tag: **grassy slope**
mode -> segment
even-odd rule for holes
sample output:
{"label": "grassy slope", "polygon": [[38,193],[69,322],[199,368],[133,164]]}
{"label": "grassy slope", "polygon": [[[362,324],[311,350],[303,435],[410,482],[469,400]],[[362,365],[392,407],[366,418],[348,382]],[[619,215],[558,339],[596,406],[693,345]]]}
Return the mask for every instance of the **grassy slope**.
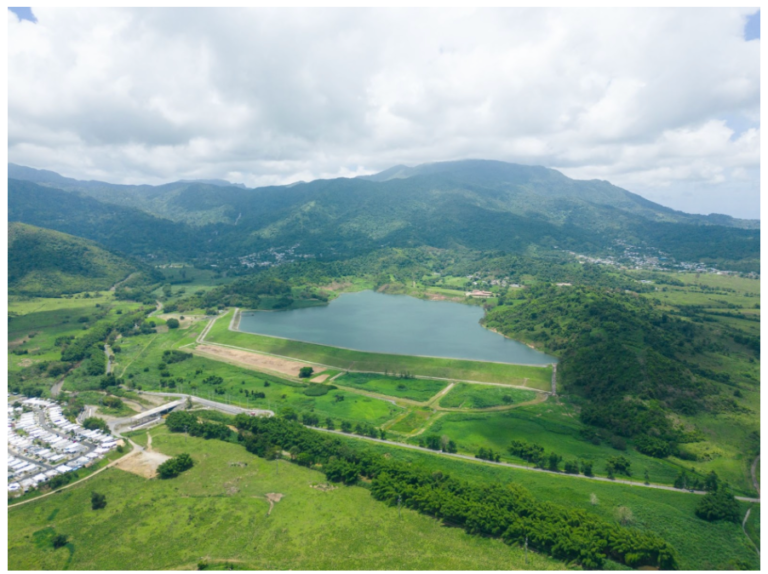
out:
{"label": "grassy slope", "polygon": [[447,382],[424,379],[402,379],[392,376],[388,376],[366,373],[346,373],[335,379],[332,384],[339,386],[346,386],[372,392],[400,398],[405,398],[421,402],[427,401],[446,386]]}
{"label": "grassy slope", "polygon": [[[741,530],[741,526],[731,523],[709,523],[696,517],[694,511],[699,499],[697,495],[616,484],[493,466],[489,464],[447,458],[421,452],[368,442],[368,448],[376,452],[386,453],[395,458],[405,460],[472,481],[506,483],[512,481],[520,483],[541,499],[582,509],[595,513],[608,520],[613,520],[617,506],[627,506],[633,513],[635,527],[656,532],[674,546],[678,554],[680,570],[734,569],[739,563],[752,569],[760,568],[756,554]],[[748,503],[740,503],[742,517],[748,507]],[[592,493],[599,499],[597,505],[590,503]],[[360,446],[361,439],[343,439]]]}
{"label": "grassy slope", "polygon": [[[309,486],[324,482],[323,474],[283,462],[277,474],[276,464],[250,455],[240,445],[170,435],[160,429],[153,430],[153,447],[170,455],[190,451],[197,465],[172,481],[148,480],[114,469],[62,494],[9,511],[9,569],[157,569],[194,568],[203,556],[212,561],[230,560],[244,567],[255,569],[512,569],[525,567],[523,550],[509,547],[498,541],[469,536],[460,530],[442,527],[435,520],[405,509],[399,519],[397,510],[373,500],[364,488],[343,486],[326,493]],[[559,563],[529,552],[529,568],[562,568]],[[106,494],[107,509],[92,512],[89,501],[91,490]],[[59,532],[70,535],[71,546],[55,551],[50,547],[50,537]],[[284,497],[267,518],[268,503],[263,497],[267,493],[282,493]],[[232,462],[247,462],[247,467],[229,466]]]}
{"label": "grassy slope", "polygon": [[500,382],[539,387],[549,385],[551,378],[551,367],[544,368],[488,362],[393,355],[356,351],[246,333],[234,332],[228,329],[231,316],[231,312],[218,320],[208,334],[207,341],[230,345],[299,359],[349,370],[377,372],[392,371],[406,371],[418,375],[488,382]]}
{"label": "grassy slope", "polygon": [[[630,460],[634,480],[642,481],[645,469],[649,471],[651,482],[671,485],[682,467],[669,460],[658,459],[644,455],[630,447],[624,451],[617,450],[604,443],[598,446],[581,438],[579,431],[583,426],[574,415],[573,408],[548,401],[541,404],[520,407],[506,412],[467,414],[448,414],[439,419],[430,429],[428,434],[447,435],[457,443],[460,452],[474,454],[482,447],[491,448],[501,454],[503,460],[519,463],[525,463],[507,452],[511,440],[521,440],[542,445],[548,453],[553,451],[563,456],[564,460],[581,458],[594,461],[594,474],[606,477],[605,462],[608,457],[622,455]],[[691,463],[686,463],[685,468],[689,467]]]}
{"label": "grassy slope", "polygon": [[529,401],[537,397],[540,393],[512,388],[507,388],[492,386],[459,383],[446,395],[440,401],[440,407],[457,408],[486,408]]}

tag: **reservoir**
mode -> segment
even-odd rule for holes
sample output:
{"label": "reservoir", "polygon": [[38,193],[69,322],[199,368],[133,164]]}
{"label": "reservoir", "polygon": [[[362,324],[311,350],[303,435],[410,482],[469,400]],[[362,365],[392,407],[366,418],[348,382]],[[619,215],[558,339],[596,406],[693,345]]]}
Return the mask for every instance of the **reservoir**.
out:
{"label": "reservoir", "polygon": [[427,301],[403,295],[390,295],[367,291],[342,294],[328,305],[284,311],[264,312],[242,312],[239,329],[246,332],[362,351],[488,361],[517,364],[542,365],[557,363],[555,358],[483,328],[479,323],[484,313],[480,307],[445,301]]}

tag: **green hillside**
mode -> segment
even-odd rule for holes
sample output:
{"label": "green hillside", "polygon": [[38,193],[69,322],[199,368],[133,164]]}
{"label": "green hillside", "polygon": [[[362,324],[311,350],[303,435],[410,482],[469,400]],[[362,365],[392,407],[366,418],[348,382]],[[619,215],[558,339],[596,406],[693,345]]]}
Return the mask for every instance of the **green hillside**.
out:
{"label": "green hillside", "polygon": [[[235,258],[274,249],[295,249],[295,254],[324,259],[337,259],[360,255],[385,247],[412,247],[463,248],[523,253],[532,246],[598,254],[617,249],[619,242],[629,242],[641,249],[660,250],[669,256],[686,261],[726,262],[748,272],[759,268],[759,223],[722,216],[691,215],[667,208],[603,181],[575,181],[552,169],[492,161],[472,160],[389,170],[377,176],[313,181],[308,183],[251,189],[203,182],[178,182],[157,186],[122,186],[99,182],[81,182],[15,166],[10,173],[27,181],[10,179],[10,218],[69,232],[70,221],[29,202],[30,189],[40,196],[59,188],[57,199],[78,220],[83,209],[100,214],[81,225],[83,235],[112,246],[107,240],[115,237],[112,227],[136,226],[151,231],[141,237],[145,252],[185,254],[184,246],[194,245],[197,258],[209,253]],[[161,233],[158,226],[174,233]]]}
{"label": "green hillside", "polygon": [[14,222],[9,224],[8,238],[9,242],[8,259],[9,289],[12,293],[42,296],[47,296],[95,290],[105,290],[140,269],[138,265],[103,249],[93,242],[66,234],[21,223]]}

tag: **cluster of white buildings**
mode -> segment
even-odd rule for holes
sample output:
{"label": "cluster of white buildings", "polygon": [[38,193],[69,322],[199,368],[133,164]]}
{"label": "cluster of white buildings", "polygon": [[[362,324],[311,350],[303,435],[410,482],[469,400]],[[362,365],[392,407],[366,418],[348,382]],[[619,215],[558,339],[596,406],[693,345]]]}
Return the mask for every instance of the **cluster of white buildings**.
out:
{"label": "cluster of white buildings", "polygon": [[117,447],[117,440],[111,435],[98,430],[88,430],[76,423],[71,422],[63,416],[61,407],[53,401],[36,398],[29,398],[21,401],[22,406],[18,407],[8,406],[8,492],[28,491],[58,475],[85,467],[102,458],[113,448]]}

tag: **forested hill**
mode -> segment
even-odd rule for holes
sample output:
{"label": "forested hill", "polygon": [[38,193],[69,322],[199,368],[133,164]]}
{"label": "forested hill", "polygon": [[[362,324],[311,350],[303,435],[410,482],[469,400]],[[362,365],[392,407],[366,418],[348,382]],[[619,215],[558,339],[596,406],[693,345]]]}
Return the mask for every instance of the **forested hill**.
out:
{"label": "forested hill", "polygon": [[90,241],[62,233],[19,223],[10,223],[9,228],[8,268],[9,274],[9,290],[13,293],[44,296],[108,289],[131,274],[142,270],[144,266],[109,252]]}
{"label": "forested hill", "polygon": [[[40,183],[9,179],[10,218],[71,232],[20,196],[34,184],[37,192],[62,188],[81,204],[75,209],[94,209],[101,214],[123,208],[122,216],[138,219],[137,213],[167,221],[177,235],[194,238],[198,252],[237,257],[271,248],[295,248],[297,253],[323,259],[341,259],[388,247],[454,247],[522,253],[532,246],[602,255],[622,241],[644,248],[657,249],[681,261],[728,262],[745,271],[759,268],[759,222],[738,220],[725,216],[690,215],[660,206],[604,181],[579,181],[547,168],[477,160],[397,168],[366,178],[321,180],[293,185],[250,189],[205,182],[177,182],[159,186],[120,186],[98,182],[81,182],[16,166],[11,174]],[[155,233],[143,238],[147,251],[170,252],[174,245]],[[86,237],[103,241],[110,234],[99,226],[101,215],[90,218]]]}
{"label": "forested hill", "polygon": [[678,443],[687,441],[684,434],[673,425],[670,413],[693,415],[700,411],[710,413],[739,412],[733,398],[733,389],[721,386],[730,379],[697,366],[705,362],[703,354],[720,344],[728,343],[759,359],[759,339],[683,318],[662,309],[644,297],[615,290],[580,287],[541,286],[530,289],[490,311],[484,320],[485,325],[511,337],[532,343],[559,356],[558,379],[566,392],[586,399],[581,411],[582,422],[606,428],[622,436],[635,437],[641,451],[654,456],[665,456],[674,452]]}

